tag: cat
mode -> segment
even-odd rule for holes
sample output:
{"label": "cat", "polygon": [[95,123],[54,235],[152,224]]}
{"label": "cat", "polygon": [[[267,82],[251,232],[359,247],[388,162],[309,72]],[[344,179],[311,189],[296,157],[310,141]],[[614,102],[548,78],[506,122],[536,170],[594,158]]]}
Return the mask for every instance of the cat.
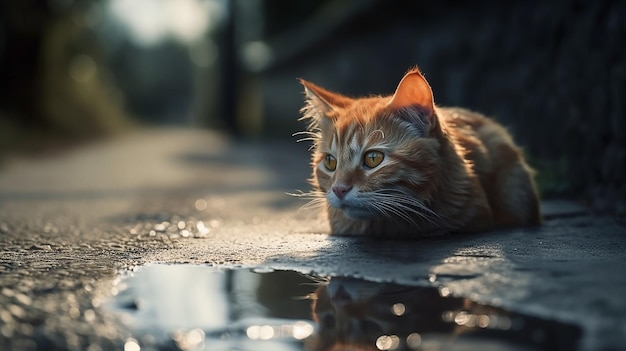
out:
{"label": "cat", "polygon": [[540,318],[515,314],[504,309],[475,302],[468,298],[451,296],[448,292],[432,287],[407,286],[394,283],[379,283],[345,277],[334,277],[323,283],[310,295],[312,320],[317,324],[315,335],[308,342],[306,350],[420,350],[424,349],[459,350],[575,350],[581,335],[581,328],[572,324],[558,323]]}
{"label": "cat", "polygon": [[[464,299],[445,299],[440,297],[437,289],[433,288],[413,287],[390,284],[375,283],[362,280],[342,277],[333,277],[314,292],[311,305],[312,319],[317,323],[316,337],[307,350],[375,350],[392,348],[376,348],[378,338],[384,335],[393,335],[402,339],[402,344],[412,334],[445,333],[456,334],[456,325],[442,318],[442,312],[453,313],[463,308]],[[408,349],[404,345],[397,345],[399,350]]]}
{"label": "cat", "polygon": [[300,78],[305,91],[305,104],[301,111],[301,120],[308,120],[307,137],[302,140],[312,140],[312,162],[313,174],[310,180],[314,190],[305,194],[314,198],[313,202],[325,205],[332,234],[392,237],[414,237],[449,233],[486,231],[498,227],[533,226],[541,223],[538,196],[534,181],[534,172],[526,162],[521,151],[505,128],[483,115],[461,108],[447,108],[436,106],[430,86],[418,68],[412,68],[404,75],[393,95],[352,98],[330,91]]}

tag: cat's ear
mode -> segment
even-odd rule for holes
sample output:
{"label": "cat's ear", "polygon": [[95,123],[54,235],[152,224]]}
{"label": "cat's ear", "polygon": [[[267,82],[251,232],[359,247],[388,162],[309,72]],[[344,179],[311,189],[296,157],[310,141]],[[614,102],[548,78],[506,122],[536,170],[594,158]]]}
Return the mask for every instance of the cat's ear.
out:
{"label": "cat's ear", "polygon": [[432,90],[430,86],[418,68],[414,68],[405,74],[387,106],[398,109],[408,107],[417,107],[425,122],[429,124],[432,128],[433,124],[435,108]]}
{"label": "cat's ear", "polygon": [[334,93],[316,85],[303,79],[300,79],[300,83],[304,86],[307,101],[314,109],[323,114],[327,114],[332,111],[342,108],[344,108],[351,104],[353,100],[340,94]]}

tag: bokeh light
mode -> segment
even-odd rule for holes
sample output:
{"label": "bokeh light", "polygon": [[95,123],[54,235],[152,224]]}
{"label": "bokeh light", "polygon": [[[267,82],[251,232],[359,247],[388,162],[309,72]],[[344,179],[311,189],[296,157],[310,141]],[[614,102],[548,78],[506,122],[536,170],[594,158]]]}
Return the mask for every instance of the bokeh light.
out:
{"label": "bokeh light", "polygon": [[165,39],[170,38],[186,43],[193,43],[202,37],[210,27],[215,26],[215,22],[221,18],[223,11],[221,2],[213,1],[189,0],[111,0],[109,6],[110,10],[129,31],[132,37],[138,44],[148,46],[157,44]]}

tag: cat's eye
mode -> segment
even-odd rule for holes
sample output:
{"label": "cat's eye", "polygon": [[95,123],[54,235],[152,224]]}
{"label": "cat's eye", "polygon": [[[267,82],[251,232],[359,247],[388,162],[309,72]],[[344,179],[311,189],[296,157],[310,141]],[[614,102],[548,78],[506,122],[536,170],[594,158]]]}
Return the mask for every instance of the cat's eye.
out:
{"label": "cat's eye", "polygon": [[365,166],[369,168],[374,168],[381,164],[384,159],[384,155],[382,152],[376,151],[370,151],[365,154],[364,159],[363,161]]}
{"label": "cat's eye", "polygon": [[326,154],[323,159],[324,165],[328,171],[333,171],[336,169],[337,161],[335,157],[329,154]]}

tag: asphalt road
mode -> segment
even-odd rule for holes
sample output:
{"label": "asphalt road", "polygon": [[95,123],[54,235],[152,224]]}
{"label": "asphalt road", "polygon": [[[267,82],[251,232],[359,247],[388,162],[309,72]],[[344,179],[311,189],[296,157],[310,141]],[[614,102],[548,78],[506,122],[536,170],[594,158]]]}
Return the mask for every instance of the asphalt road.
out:
{"label": "asphalt road", "polygon": [[91,350],[121,349],[130,334],[117,317],[102,306],[115,291],[115,283],[124,272],[135,267],[154,262],[210,264],[216,266],[268,267],[329,275],[352,275],[375,281],[392,281],[405,284],[446,287],[452,294],[530,314],[580,325],[584,331],[580,346],[582,350],[626,349],[626,274],[621,270],[626,261],[626,226],[613,217],[597,216],[570,202],[544,201],[545,224],[539,228],[398,242],[374,241],[326,236],[328,228],[314,210],[299,209],[305,202],[284,193],[308,189],[306,182],[309,172],[306,145],[284,142],[236,142],[211,131],[162,129],[146,130],[112,140],[103,141],[39,158],[16,158],[8,160],[0,171],[0,350],[60,349]]}

